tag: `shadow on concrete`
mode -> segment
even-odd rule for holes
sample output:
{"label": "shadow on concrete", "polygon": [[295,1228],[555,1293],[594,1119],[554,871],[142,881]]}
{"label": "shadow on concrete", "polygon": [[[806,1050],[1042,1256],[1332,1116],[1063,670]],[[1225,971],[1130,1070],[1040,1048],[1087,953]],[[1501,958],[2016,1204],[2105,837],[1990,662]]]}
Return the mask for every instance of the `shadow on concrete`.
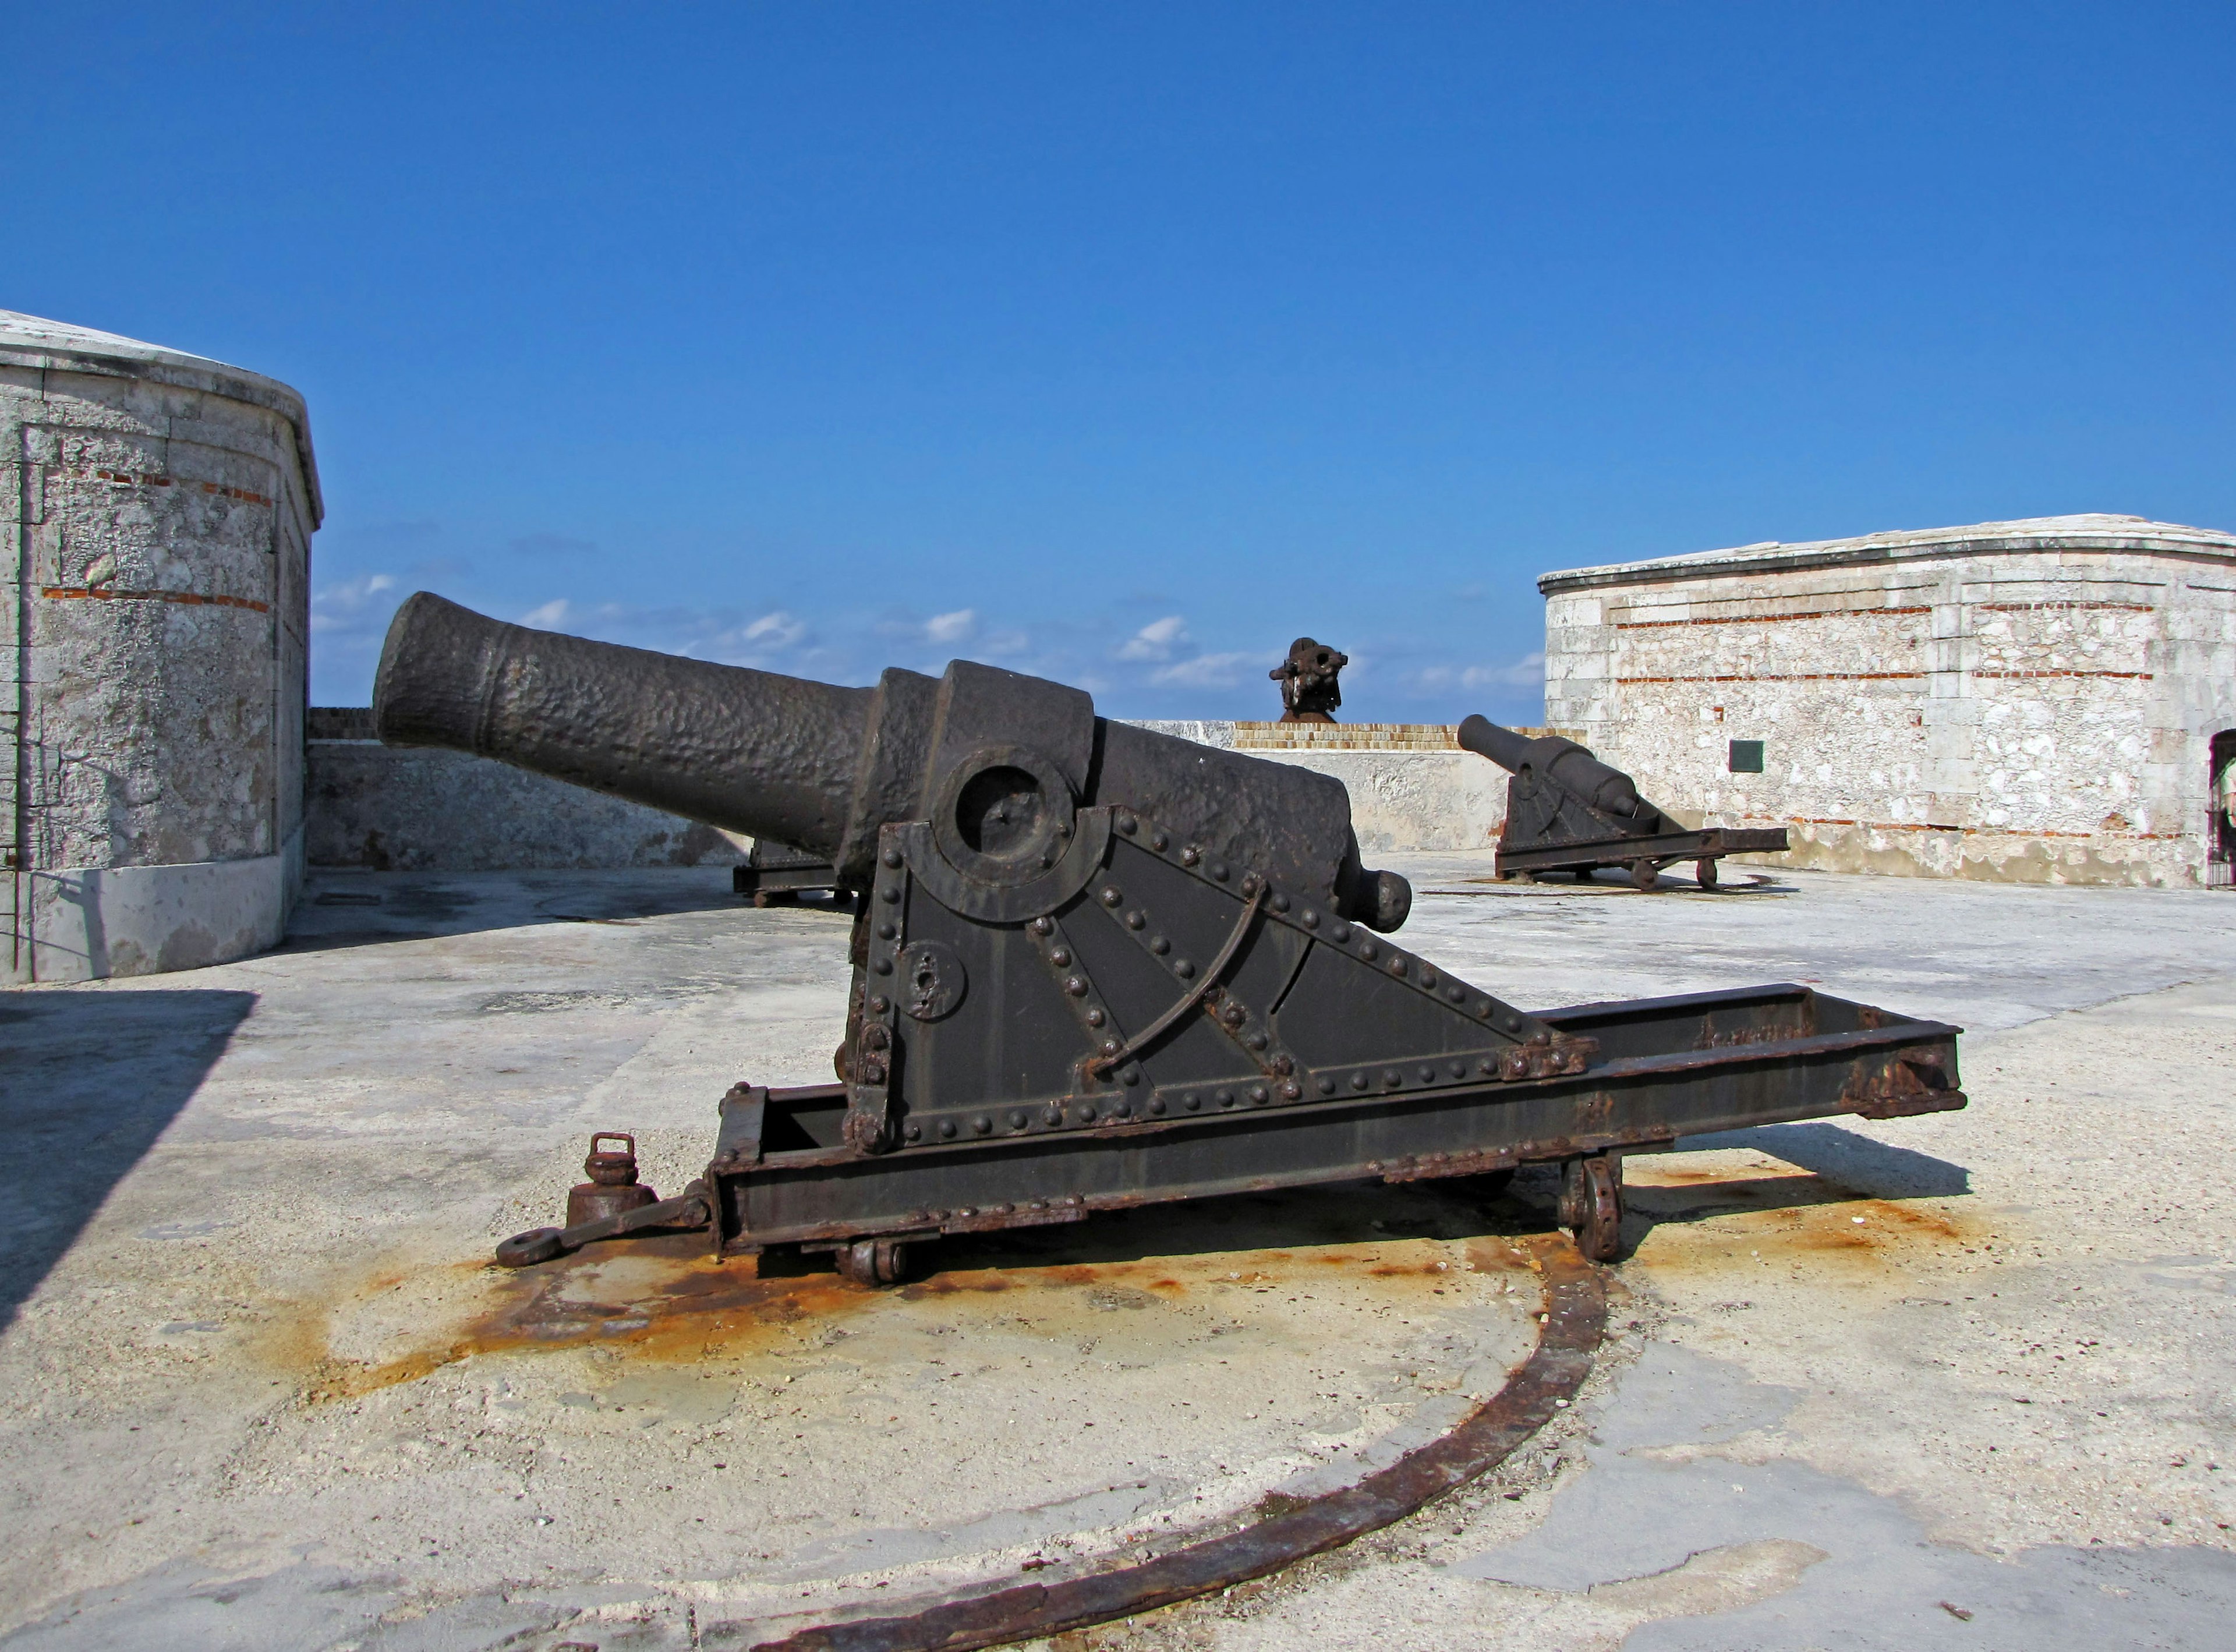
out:
{"label": "shadow on concrete", "polygon": [[0,1041],[8,1056],[0,1065],[0,1125],[14,1168],[8,1197],[0,1202],[0,1328],[8,1324],[110,1195],[181,1110],[256,1003],[256,995],[244,991],[97,990],[0,994]]}
{"label": "shadow on concrete", "polygon": [[[927,1272],[1090,1267],[1165,1257],[1251,1254],[1417,1238],[1451,1241],[1543,1232],[1549,1221],[1543,1210],[1492,1192],[1481,1181],[1457,1177],[1447,1181],[1391,1186],[1366,1181],[1161,1204],[1132,1211],[1098,1214],[1084,1222],[943,1239],[929,1247],[912,1272],[920,1281]],[[832,1265],[826,1255],[773,1253],[761,1259],[763,1277],[825,1270]]]}
{"label": "shadow on concrete", "polygon": [[[751,904],[733,892],[728,866],[474,872],[383,872],[323,868],[313,872],[277,952],[301,953],[558,923],[627,925],[656,918],[700,912],[753,913]],[[831,924],[842,940],[852,915],[827,900],[812,900],[765,913],[762,921],[806,918]]]}
{"label": "shadow on concrete", "polygon": [[1682,1145],[1687,1151],[1741,1149],[1760,1152],[1853,1189],[1852,1196],[1886,1198],[1963,1195],[1971,1192],[1967,1168],[1911,1149],[1880,1142],[1829,1122],[1809,1122],[1765,1126],[1687,1139]]}

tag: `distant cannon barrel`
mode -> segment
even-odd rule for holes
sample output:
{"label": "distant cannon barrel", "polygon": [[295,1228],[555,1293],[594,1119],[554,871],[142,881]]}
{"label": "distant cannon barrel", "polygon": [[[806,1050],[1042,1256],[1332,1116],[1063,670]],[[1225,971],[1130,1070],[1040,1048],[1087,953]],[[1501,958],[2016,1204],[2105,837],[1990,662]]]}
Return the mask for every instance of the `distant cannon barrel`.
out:
{"label": "distant cannon barrel", "polygon": [[720,827],[789,843],[832,859],[851,888],[871,882],[882,826],[929,819],[944,847],[998,884],[1019,857],[1055,849],[1078,806],[1106,805],[1137,812],[1215,863],[1256,867],[1347,918],[1386,931],[1404,923],[1411,898],[1404,878],[1361,868],[1345,787],[1330,777],[1101,719],[1082,691],[965,661],[953,662],[941,679],[888,669],[876,688],[853,688],[562,635],[493,620],[422,591],[398,609],[384,647],[374,695],[375,731],[385,742],[466,751]]}
{"label": "distant cannon barrel", "polygon": [[1555,781],[1595,807],[1621,817],[1636,816],[1642,804],[1632,777],[1596,759],[1588,748],[1560,736],[1548,735],[1532,739],[1474,714],[1463,720],[1457,731],[1458,744],[1516,774],[1527,768]]}

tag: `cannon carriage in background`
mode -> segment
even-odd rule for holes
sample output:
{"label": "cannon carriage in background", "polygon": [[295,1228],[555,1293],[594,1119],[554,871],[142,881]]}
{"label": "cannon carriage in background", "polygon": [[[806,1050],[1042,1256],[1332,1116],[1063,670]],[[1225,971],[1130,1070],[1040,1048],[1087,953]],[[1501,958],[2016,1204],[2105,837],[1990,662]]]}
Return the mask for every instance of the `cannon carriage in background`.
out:
{"label": "cannon carriage in background", "polygon": [[1717,886],[1717,860],[1727,854],[1786,852],[1789,845],[1785,829],[1708,828],[1690,831],[1640,795],[1632,777],[1598,760],[1588,748],[1558,735],[1532,738],[1472,714],[1457,731],[1459,745],[1509,771],[1507,806],[1495,865],[1497,876],[1529,878],[1561,870],[1585,879],[1601,867],[1622,867],[1641,891],[1654,888],[1661,868],[1689,860],[1694,864],[1698,883],[1704,891]]}
{"label": "cannon carriage in background", "polygon": [[500,624],[422,592],[399,609],[385,647],[373,709],[384,740],[468,750],[826,858],[855,901],[846,1020],[835,1083],[775,1089],[744,1079],[724,1096],[707,1172],[676,1197],[506,1241],[499,1260],[527,1265],[584,1242],[656,1227],[705,1227],[720,1254],[786,1246],[832,1251],[850,1278],[890,1283],[913,1247],[948,1234],[1082,1221],[1098,1211],[1228,1193],[1351,1181],[1506,1175],[1529,1162],[1562,1168],[1562,1221],[1601,1260],[1620,1247],[1621,1156],[1709,1130],[1851,1112],[1877,1117],[1959,1108],[1955,1030],[1788,985],[1530,1013],[1391,941],[1411,905],[1404,879],[1362,865],[1343,786],[1330,777],[1109,721],[1077,689],[959,661],[939,679],[891,669],[875,688],[845,688]]}

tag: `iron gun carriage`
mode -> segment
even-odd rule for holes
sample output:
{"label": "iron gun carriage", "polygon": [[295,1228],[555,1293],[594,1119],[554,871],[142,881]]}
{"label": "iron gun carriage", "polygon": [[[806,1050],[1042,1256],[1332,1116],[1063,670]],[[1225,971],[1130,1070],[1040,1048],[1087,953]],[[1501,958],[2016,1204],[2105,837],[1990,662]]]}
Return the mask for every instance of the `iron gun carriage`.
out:
{"label": "iron gun carriage", "polygon": [[1458,726],[1458,743],[1509,772],[1507,807],[1495,865],[1501,878],[1567,870],[1583,879],[1602,866],[1627,867],[1639,890],[1652,890],[1662,866],[1693,860],[1700,888],[1716,887],[1718,859],[1727,854],[1784,852],[1789,846],[1784,828],[1687,828],[1641,796],[1631,776],[1600,760],[1588,748],[1559,735],[1528,736],[1472,714]]}
{"label": "iron gun carriage", "polygon": [[1530,1013],[1391,941],[1411,905],[1405,879],[1362,865],[1343,785],[1326,776],[1108,721],[1080,690],[960,661],[938,679],[889,669],[875,688],[845,688],[500,624],[423,592],[398,611],[384,648],[373,711],[383,740],[470,751],[827,858],[854,901],[847,1018],[834,1083],[779,1089],[742,1081],[722,1097],[711,1162],[683,1195],[505,1241],[499,1260],[529,1264],[586,1241],[658,1227],[706,1227],[720,1254],[787,1247],[832,1251],[849,1278],[880,1284],[899,1277],[907,1247],[947,1234],[1076,1221],[1104,1210],[1228,1193],[1359,1180],[1509,1175],[1526,1162],[1562,1167],[1562,1221],[1602,1260],[1620,1247],[1621,1156],[1704,1131],[1851,1112],[1878,1117],[1959,1108],[1955,1030],[1789,985]]}

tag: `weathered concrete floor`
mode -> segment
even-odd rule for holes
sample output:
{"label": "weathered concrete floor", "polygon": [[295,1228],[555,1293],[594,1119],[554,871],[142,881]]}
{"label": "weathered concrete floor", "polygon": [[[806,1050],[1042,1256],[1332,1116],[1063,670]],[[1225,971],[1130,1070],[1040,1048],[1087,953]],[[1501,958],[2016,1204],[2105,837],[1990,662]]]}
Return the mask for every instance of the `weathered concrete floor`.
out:
{"label": "weathered concrete floor", "polygon": [[[734,1078],[819,1079],[838,1028],[842,918],[734,907],[720,872],[325,878],[287,951],[218,971],[0,999],[0,1111],[29,1170],[1,1226],[15,1320],[0,1340],[6,1643],[30,1647],[720,1646],[773,1611],[1001,1574],[1240,1508],[1295,1476],[1335,1477],[1440,1426],[1527,1346],[1529,1278],[1503,1237],[1542,1223],[1542,1184],[1489,1211],[1436,1193],[1375,1191],[1098,1223],[1069,1241],[951,1250],[926,1288],[871,1297],[819,1274],[757,1280],[677,1253],[496,1276],[480,1264],[494,1237],[549,1218],[591,1127],[637,1128],[662,1188],[704,1157],[713,1098]],[[2217,1646],[2236,1595],[2231,1554],[2229,1076],[2236,1063],[2231,897],[2002,888],[1797,875],[1721,897],[1490,890],[1472,857],[1412,865],[1426,895],[1407,940],[1487,987],[1534,1004],[1786,978],[1967,1023],[1968,1113],[1917,1121],[1789,1126],[1631,1166],[1639,1214],[1615,1344],[1585,1416],[1479,1491],[1287,1576],[1085,1638],[1155,1646]]]}

